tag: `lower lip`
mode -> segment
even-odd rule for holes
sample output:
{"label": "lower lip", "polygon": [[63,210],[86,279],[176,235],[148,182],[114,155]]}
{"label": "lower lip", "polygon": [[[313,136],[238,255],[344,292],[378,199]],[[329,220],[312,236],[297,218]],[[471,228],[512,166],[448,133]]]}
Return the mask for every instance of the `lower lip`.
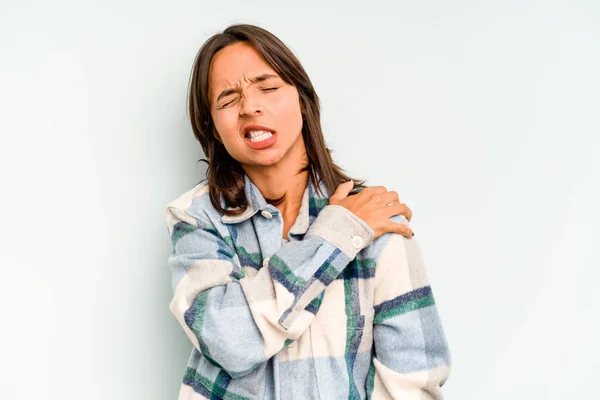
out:
{"label": "lower lip", "polygon": [[264,149],[270,147],[276,143],[277,139],[277,135],[278,134],[274,133],[270,137],[262,141],[258,142],[253,142],[251,141],[246,138],[244,138],[247,144],[252,148],[256,150]]}

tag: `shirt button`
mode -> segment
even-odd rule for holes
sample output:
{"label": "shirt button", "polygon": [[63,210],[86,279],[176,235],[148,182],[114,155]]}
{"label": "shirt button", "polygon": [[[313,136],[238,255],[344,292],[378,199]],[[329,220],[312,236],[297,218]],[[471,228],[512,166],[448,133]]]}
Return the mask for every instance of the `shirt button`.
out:
{"label": "shirt button", "polygon": [[270,259],[268,256],[267,258],[263,259],[263,266],[264,268],[268,268],[268,264]]}
{"label": "shirt button", "polygon": [[364,240],[359,236],[355,236],[353,237],[352,238],[352,242],[355,248],[359,249],[363,247],[364,243]]}
{"label": "shirt button", "polygon": [[273,215],[268,211],[267,210],[263,210],[262,212],[261,210],[261,215],[266,218],[268,219],[272,218]]}

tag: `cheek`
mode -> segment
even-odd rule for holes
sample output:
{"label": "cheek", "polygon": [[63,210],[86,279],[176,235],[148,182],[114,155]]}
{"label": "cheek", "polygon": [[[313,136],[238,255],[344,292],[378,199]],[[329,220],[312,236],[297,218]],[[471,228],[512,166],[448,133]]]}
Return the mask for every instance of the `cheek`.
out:
{"label": "cheek", "polygon": [[274,105],[276,111],[275,114],[278,121],[278,125],[286,131],[290,133],[296,133],[300,131],[302,127],[302,118],[300,104],[296,94],[296,98],[289,96],[281,101],[277,101]]}
{"label": "cheek", "polygon": [[222,140],[226,146],[236,140],[237,134],[237,120],[232,113],[226,112],[221,112],[217,115],[213,115],[213,119],[214,125]]}

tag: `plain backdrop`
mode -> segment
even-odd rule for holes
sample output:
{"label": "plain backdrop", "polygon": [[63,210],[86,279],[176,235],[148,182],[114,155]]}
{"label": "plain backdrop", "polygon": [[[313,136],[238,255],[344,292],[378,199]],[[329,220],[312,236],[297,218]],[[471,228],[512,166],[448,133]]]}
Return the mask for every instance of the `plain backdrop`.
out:
{"label": "plain backdrop", "polygon": [[165,205],[204,178],[201,148],[193,138],[185,106],[189,74],[196,52],[207,38],[232,23],[252,23],[267,28],[289,45],[304,65],[322,101],[324,131],[335,160],[352,175],[397,191],[414,212],[412,225],[421,246],[453,356],[453,372],[444,390],[449,400],[599,399],[594,383],[600,370],[600,231],[600,4],[596,1],[328,1],[288,3],[279,1],[13,1],[0,1],[0,153],[2,232],[0,240],[0,399],[176,399],[191,344],[167,308],[172,295],[167,260],[171,247],[164,218]]}

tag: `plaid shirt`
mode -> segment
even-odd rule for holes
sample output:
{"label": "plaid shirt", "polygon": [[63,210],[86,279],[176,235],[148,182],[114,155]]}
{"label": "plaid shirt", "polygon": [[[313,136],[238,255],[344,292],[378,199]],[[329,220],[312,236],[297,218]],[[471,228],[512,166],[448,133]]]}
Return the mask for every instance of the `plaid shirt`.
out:
{"label": "plaid shirt", "polygon": [[[394,233],[387,233],[373,240],[374,231],[364,222],[342,206],[328,204],[329,194],[322,183],[320,195],[309,180],[298,216],[288,233],[289,241],[282,240],[283,220],[280,212],[266,201],[252,181],[245,175],[245,193],[250,206],[239,216],[225,216],[211,205],[207,184],[200,184],[167,205],[166,218],[174,250],[169,258],[174,296],[169,307],[193,344],[178,399],[323,399],[396,399],[409,400],[442,399],[441,387],[450,374],[450,354],[417,242]],[[392,221],[406,223],[400,216],[393,216]]]}

